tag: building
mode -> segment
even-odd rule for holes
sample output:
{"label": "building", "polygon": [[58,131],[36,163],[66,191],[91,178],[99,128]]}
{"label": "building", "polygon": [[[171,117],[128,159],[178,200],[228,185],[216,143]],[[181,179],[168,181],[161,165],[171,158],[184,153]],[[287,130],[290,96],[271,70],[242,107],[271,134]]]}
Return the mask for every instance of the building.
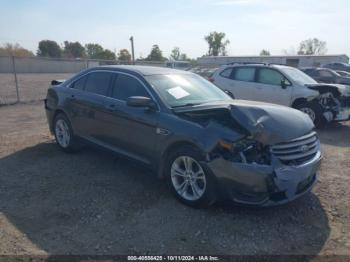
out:
{"label": "building", "polygon": [[282,64],[295,67],[318,67],[328,63],[337,62],[345,63],[349,63],[349,57],[344,54],[340,55],[295,55],[273,56],[207,56],[198,58],[198,65],[200,66],[215,67],[226,64],[233,63],[269,63]]}

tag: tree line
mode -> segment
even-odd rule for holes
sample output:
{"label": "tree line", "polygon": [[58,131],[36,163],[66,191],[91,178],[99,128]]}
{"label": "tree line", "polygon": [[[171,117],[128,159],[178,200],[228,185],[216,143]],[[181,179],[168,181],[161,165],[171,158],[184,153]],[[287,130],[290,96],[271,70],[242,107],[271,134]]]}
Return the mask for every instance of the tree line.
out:
{"label": "tree line", "polygon": [[[38,44],[36,55],[40,57],[59,58],[82,58],[108,60],[116,60],[130,62],[131,60],[131,55],[128,49],[121,49],[117,54],[111,50],[103,48],[100,44],[94,43],[90,43],[83,45],[79,42],[74,42],[64,41],[61,47],[56,41],[50,40],[41,40]],[[224,56],[228,55],[227,48],[231,41],[226,38],[226,34],[222,32],[218,32],[214,31],[205,36],[204,39],[208,45],[208,51],[204,56]],[[155,61],[177,60],[186,61],[194,61],[184,53],[182,53],[179,47],[174,47],[171,51],[170,56],[167,58],[163,56],[163,52],[157,44],[154,44],[148,56],[144,58],[141,57],[136,60]],[[321,55],[327,53],[326,42],[315,38],[311,38],[305,40],[300,43],[296,54],[301,55]],[[24,57],[29,57],[34,56],[33,52],[17,44],[6,43],[3,47],[0,47],[0,56],[9,55]],[[271,56],[270,51],[266,49],[262,49],[259,56]],[[286,54],[294,55],[294,53],[283,52]]]}

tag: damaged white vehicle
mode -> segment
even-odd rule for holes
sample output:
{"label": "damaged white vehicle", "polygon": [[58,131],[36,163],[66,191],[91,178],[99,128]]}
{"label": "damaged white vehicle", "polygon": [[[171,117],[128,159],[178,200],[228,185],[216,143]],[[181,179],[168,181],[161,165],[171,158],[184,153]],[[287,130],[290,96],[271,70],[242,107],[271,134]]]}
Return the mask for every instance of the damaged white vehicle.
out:
{"label": "damaged white vehicle", "polygon": [[230,93],[234,98],[249,100],[266,102],[288,106],[299,110],[309,115],[316,126],[320,126],[325,123],[333,121],[342,121],[349,120],[350,114],[350,86],[335,84],[328,84],[318,83],[313,79],[298,69],[289,66],[268,64],[230,64],[222,67],[215,72],[211,80],[216,85],[223,90]]}

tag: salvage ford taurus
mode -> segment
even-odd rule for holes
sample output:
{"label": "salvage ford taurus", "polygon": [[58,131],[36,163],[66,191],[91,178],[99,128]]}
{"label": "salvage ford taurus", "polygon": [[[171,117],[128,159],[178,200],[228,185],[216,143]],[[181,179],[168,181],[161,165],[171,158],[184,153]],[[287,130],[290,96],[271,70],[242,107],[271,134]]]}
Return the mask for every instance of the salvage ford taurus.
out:
{"label": "salvage ford taurus", "polygon": [[55,136],[58,145],[65,151],[69,152],[77,150],[82,142],[89,142],[141,162],[150,166],[160,178],[165,178],[175,196],[182,202],[191,206],[208,206],[220,198],[227,198],[239,203],[263,206],[282,204],[292,200],[311,190],[316,180],[316,174],[321,159],[320,144],[312,122],[306,114],[287,107],[271,104],[231,99],[227,94],[206,80],[193,73],[171,69],[140,66],[106,66],[86,70],[66,81],[53,81],[45,101],[46,114],[51,131]]}

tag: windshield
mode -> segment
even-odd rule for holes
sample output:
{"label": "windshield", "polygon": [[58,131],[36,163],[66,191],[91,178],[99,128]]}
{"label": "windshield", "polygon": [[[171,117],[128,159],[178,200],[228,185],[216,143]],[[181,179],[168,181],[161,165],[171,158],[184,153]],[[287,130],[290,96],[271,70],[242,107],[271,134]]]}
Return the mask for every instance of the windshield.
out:
{"label": "windshield", "polygon": [[291,78],[294,82],[296,82],[300,85],[313,84],[317,84],[317,82],[309,76],[303,72],[298,69],[290,67],[281,67],[280,70],[285,73],[287,77]]}
{"label": "windshield", "polygon": [[220,100],[230,100],[231,98],[224,92],[217,87],[201,77],[194,74],[170,74],[168,75],[157,75],[147,76],[146,78],[167,105],[171,107],[176,107],[196,105]]}

